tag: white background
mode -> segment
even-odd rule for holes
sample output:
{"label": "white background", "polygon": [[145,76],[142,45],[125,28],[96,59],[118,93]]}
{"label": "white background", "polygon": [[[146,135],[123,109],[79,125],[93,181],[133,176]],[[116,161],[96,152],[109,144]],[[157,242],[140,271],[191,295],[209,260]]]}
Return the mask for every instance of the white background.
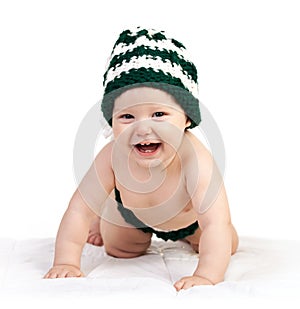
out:
{"label": "white background", "polygon": [[26,238],[39,237],[54,237],[62,215],[76,186],[73,170],[73,147],[78,127],[89,109],[102,97],[102,77],[107,59],[120,31],[129,27],[139,25],[167,31],[170,35],[183,42],[190,52],[199,72],[200,100],[208,108],[220,127],[226,148],[226,171],[225,180],[233,221],[240,235],[268,238],[300,239],[299,210],[299,135],[300,76],[299,9],[296,1],[268,1],[264,0],[240,1],[155,1],[64,1],[17,1],[0,1],[0,141],[1,145],[0,164],[1,197],[0,202],[0,237]]}

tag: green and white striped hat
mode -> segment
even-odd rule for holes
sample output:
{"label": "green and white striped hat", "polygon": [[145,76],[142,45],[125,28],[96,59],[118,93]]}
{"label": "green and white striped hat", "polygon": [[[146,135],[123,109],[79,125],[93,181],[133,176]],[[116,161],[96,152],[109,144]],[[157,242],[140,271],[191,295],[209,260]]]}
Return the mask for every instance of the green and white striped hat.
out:
{"label": "green and white striped hat", "polygon": [[108,60],[108,65],[103,79],[104,93],[101,107],[104,116],[110,125],[112,125],[112,113],[115,99],[122,93],[131,88],[142,86],[148,86],[164,90],[171,94],[181,106],[191,121],[191,128],[196,126],[201,122],[198,97],[197,70],[195,66],[188,58],[186,50],[183,44],[174,39],[166,37],[165,32],[152,29],[143,29],[137,26],[137,28],[123,31],[120,35],[114,46],[111,54]]}

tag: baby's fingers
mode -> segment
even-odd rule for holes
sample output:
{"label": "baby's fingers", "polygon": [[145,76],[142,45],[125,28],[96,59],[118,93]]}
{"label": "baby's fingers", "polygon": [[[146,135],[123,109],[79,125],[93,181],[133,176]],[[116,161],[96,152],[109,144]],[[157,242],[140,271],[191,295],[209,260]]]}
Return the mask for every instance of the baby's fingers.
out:
{"label": "baby's fingers", "polygon": [[80,270],[75,268],[76,267],[69,266],[67,267],[54,267],[43,277],[46,279],[64,278],[77,277],[83,277],[84,275]]}
{"label": "baby's fingers", "polygon": [[190,284],[192,283],[188,281],[184,278],[178,281],[174,284],[175,289],[178,291],[182,289],[187,289],[193,285]]}
{"label": "baby's fingers", "polygon": [[195,276],[191,276],[189,277],[185,277],[178,281],[174,284],[175,289],[178,291],[182,289],[186,290],[194,286],[205,285],[212,285],[212,283],[207,279],[201,277]]}
{"label": "baby's fingers", "polygon": [[50,271],[42,278],[47,279],[54,279],[58,277],[58,274],[56,272]]}
{"label": "baby's fingers", "polygon": [[77,273],[70,271],[72,272],[67,272],[64,277],[68,278],[71,277],[84,277],[83,273],[79,271],[80,272],[75,272]]}
{"label": "baby's fingers", "polygon": [[176,282],[174,285],[175,288],[177,292],[181,290],[183,288],[184,282],[180,281],[181,282]]}

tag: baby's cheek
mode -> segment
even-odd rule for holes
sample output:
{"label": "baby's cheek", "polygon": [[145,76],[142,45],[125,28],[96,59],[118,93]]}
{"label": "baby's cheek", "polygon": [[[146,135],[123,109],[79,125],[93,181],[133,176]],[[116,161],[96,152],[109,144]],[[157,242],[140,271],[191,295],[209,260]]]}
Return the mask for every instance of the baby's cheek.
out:
{"label": "baby's cheek", "polygon": [[158,123],[154,123],[153,127],[153,131],[155,131],[156,135],[158,135],[161,140],[165,143],[172,147],[174,150],[178,150],[178,149],[181,144],[184,134],[184,130],[182,130],[176,126],[172,124],[165,122],[161,122],[163,123],[156,122]]}

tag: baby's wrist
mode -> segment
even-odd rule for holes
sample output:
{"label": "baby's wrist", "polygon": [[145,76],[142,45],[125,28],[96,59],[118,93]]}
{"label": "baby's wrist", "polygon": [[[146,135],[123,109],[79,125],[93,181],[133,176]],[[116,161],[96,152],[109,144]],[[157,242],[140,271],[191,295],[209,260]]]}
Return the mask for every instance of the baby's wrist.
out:
{"label": "baby's wrist", "polygon": [[53,264],[53,267],[72,267],[78,269],[80,269],[80,265],[79,265],[76,263],[72,263],[71,261],[69,262],[63,261],[65,262],[61,261],[57,261],[56,263],[56,260]]}
{"label": "baby's wrist", "polygon": [[213,285],[217,284],[210,279],[201,275],[195,274],[193,275],[197,277],[198,277],[206,281],[210,284]]}
{"label": "baby's wrist", "polygon": [[194,276],[196,276],[202,278],[207,281],[214,285],[220,282],[224,281],[224,276],[216,276],[211,275],[207,272],[203,272],[199,269],[198,271],[196,270],[193,275]]}

